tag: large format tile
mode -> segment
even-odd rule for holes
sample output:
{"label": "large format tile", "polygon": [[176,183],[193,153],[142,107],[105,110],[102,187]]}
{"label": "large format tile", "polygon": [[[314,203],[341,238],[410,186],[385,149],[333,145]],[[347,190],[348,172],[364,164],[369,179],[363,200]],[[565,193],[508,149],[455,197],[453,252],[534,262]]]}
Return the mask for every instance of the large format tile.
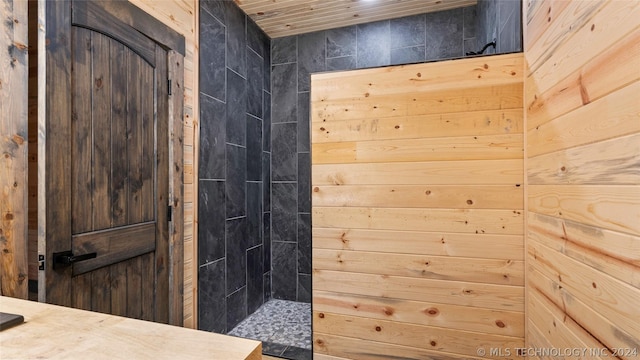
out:
{"label": "large format tile", "polygon": [[297,158],[296,154],[297,144],[297,123],[286,123],[284,124],[273,124],[272,129],[272,181],[295,181],[297,177]]}
{"label": "large format tile", "polygon": [[226,105],[222,102],[205,95],[200,94],[200,128],[199,175],[200,179],[223,179],[226,177],[225,164],[226,132]]}
{"label": "large format tile", "polygon": [[284,37],[272,39],[271,44],[271,61],[272,65],[282,64],[287,63],[296,62],[297,56],[297,36],[290,36],[288,37]]}
{"label": "large format tile", "polygon": [[391,49],[403,48],[408,47],[413,47],[421,45],[425,45],[425,14],[417,15],[399,18],[390,20],[390,43]]}
{"label": "large format tile", "polygon": [[391,64],[394,65],[415,63],[424,62],[426,53],[424,44],[421,46],[409,47],[394,49],[391,50]]}
{"label": "large format tile", "polygon": [[226,217],[231,218],[246,215],[246,176],[247,168],[246,149],[238,146],[227,144],[226,170],[227,174],[226,185]]}
{"label": "large format tile", "polygon": [[225,43],[225,27],[215,18],[207,12],[201,12],[200,33],[201,43],[199,57],[199,77],[200,91],[220,100],[225,102],[226,58],[225,47],[219,45]]}
{"label": "large format tile", "polygon": [[298,273],[307,274],[311,274],[311,256],[312,252],[311,247],[311,215],[307,213],[300,213],[298,216],[298,239],[297,237],[298,243],[297,255],[298,263]]}
{"label": "large format tile", "polygon": [[266,34],[260,28],[251,18],[247,18],[247,27],[246,31],[247,41],[247,46],[255,52],[262,58],[264,58],[266,52],[271,50],[266,46],[268,43],[268,38]]}
{"label": "large format tile", "polygon": [[298,207],[296,211],[301,212],[309,213],[311,210],[311,194],[310,196],[311,188],[310,190],[311,182],[311,162],[309,153],[298,153]]}
{"label": "large format tile", "polygon": [[390,65],[390,23],[389,20],[357,25],[357,64],[358,68],[363,68]]}
{"label": "large format tile", "polygon": [[[264,264],[263,273],[267,273],[271,271],[271,243],[272,245],[271,238],[271,213],[266,211],[263,215],[263,240]],[[269,287],[270,289],[270,282]]]}
{"label": "large format tile", "polygon": [[226,44],[227,52],[227,66],[234,71],[244,77],[246,76],[246,16],[234,2],[226,2],[228,3],[225,10],[227,33],[227,40]]}
{"label": "large format tile", "polygon": [[311,287],[311,274],[303,274],[299,273],[298,276],[297,300],[297,301],[306,303],[310,303],[311,301],[312,288]]}
{"label": "large format tile", "polygon": [[267,91],[263,91],[263,128],[262,147],[263,151],[271,152],[271,95]]}
{"label": "large format tile", "polygon": [[347,56],[343,57],[331,58],[327,59],[327,71],[340,71],[357,69],[357,60],[355,55],[351,56]]}
{"label": "large format tile", "polygon": [[298,92],[310,91],[310,74],[317,72],[321,72],[325,70],[325,60],[326,56],[325,45],[325,31],[319,31],[306,34],[298,35]]}
{"label": "large format tile", "polygon": [[263,60],[260,56],[248,48],[247,53],[247,113],[248,113],[259,118],[263,118],[263,73],[264,69]]}
{"label": "large format tile", "polygon": [[277,241],[296,242],[297,234],[297,187],[296,183],[272,183],[272,241]]}
{"label": "large format tile", "polygon": [[[225,10],[225,1],[217,0],[199,0],[200,9],[205,11],[212,15],[217,19],[224,25],[226,21]],[[202,13],[201,11],[200,16],[202,20]]]}
{"label": "large format tile", "polygon": [[272,244],[272,266],[273,270],[272,275],[272,291],[274,299],[291,300],[296,300],[297,284],[296,259],[296,243],[274,242]]}
{"label": "large format tile", "polygon": [[262,236],[263,227],[262,224],[263,211],[262,206],[262,182],[247,182],[247,247],[249,248],[263,243]]}
{"label": "large format tile", "polygon": [[198,264],[202,265],[221,258],[225,256],[225,181],[199,181],[199,202],[198,217],[199,221],[198,232]]}
{"label": "large format tile", "polygon": [[241,217],[228,220],[226,220],[226,248],[227,294],[230,295],[246,285],[247,264],[246,263],[246,254],[247,246],[246,233],[247,222],[246,217]]}
{"label": "large format tile", "polygon": [[262,172],[263,192],[262,196],[263,206],[263,212],[271,212],[271,154],[267,152],[262,152]]}
{"label": "large format tile", "polygon": [[247,309],[247,287],[243,287],[227,297],[227,329],[232,329],[233,328],[248,316]]}
{"label": "large format tile", "polygon": [[310,151],[310,92],[302,92],[298,94],[298,105],[297,128],[297,151],[308,152]]}
{"label": "large format tile", "polygon": [[461,57],[463,54],[463,10],[459,8],[450,10],[426,14],[427,37],[426,48],[426,60],[434,60]]}
{"label": "large format tile", "polygon": [[263,292],[263,260],[263,251],[262,246],[257,246],[247,251],[247,313],[250,314],[254,312],[264,303]]}
{"label": "large format tile", "polygon": [[246,81],[236,73],[228,69],[227,74],[227,89],[226,130],[226,142],[244,146],[246,138],[246,99],[247,95],[246,88]]}
{"label": "large format tile", "polygon": [[272,103],[271,116],[271,123],[295,122],[297,114],[297,63],[287,63],[289,64],[273,65],[271,74],[272,80],[272,98],[277,100]]}
{"label": "large format tile", "polygon": [[246,120],[247,131],[246,140],[247,164],[247,181],[261,181],[262,179],[262,121],[250,115],[246,115]]}
{"label": "large format tile", "polygon": [[326,30],[326,40],[327,58],[332,58],[350,56],[355,56],[357,51],[357,35],[356,26],[351,26]]}
{"label": "large format tile", "polygon": [[223,333],[227,332],[226,321],[226,300],[225,277],[225,259],[221,259],[217,261],[198,268],[198,276],[199,280],[198,293],[198,328],[201,330]]}

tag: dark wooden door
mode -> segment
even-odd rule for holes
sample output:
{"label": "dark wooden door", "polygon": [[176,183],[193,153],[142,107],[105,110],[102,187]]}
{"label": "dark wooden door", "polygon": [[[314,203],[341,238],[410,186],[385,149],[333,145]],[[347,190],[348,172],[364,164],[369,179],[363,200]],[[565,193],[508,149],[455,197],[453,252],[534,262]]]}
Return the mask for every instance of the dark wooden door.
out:
{"label": "dark wooden door", "polygon": [[169,171],[170,85],[167,50],[133,26],[122,21],[97,3],[85,1],[69,2],[47,2],[47,32],[53,32],[47,38],[47,71],[46,97],[47,121],[45,188],[46,244],[45,270],[47,302],[141,319],[168,322],[170,317],[170,218],[171,211]]}

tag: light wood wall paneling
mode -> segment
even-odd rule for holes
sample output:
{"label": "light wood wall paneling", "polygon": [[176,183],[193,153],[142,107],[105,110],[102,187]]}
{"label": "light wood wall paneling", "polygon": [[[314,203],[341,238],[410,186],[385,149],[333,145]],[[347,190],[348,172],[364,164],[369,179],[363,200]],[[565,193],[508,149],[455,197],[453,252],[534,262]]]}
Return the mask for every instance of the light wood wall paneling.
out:
{"label": "light wood wall paneling", "polygon": [[19,0],[7,0],[0,9],[2,20],[0,39],[4,49],[0,53],[0,126],[2,130],[0,141],[0,190],[0,248],[2,252],[0,259],[0,294],[27,299],[28,295],[28,180],[28,94],[29,74],[28,2]]}
{"label": "light wood wall paneling", "polygon": [[567,357],[583,359],[603,359],[614,355],[610,351],[588,333],[578,324],[570,318],[566,318],[565,314],[559,309],[550,300],[540,293],[532,290],[530,293],[529,307],[531,316],[529,320],[542,332],[551,344],[551,348],[560,349],[568,349]]}
{"label": "light wood wall paneling", "polygon": [[640,92],[640,82],[636,82],[573,111],[557,118],[553,121],[539,125],[529,131],[527,149],[528,155],[532,157],[538,155],[627,135],[638,133],[640,129],[640,102],[637,97]]}
{"label": "light wood wall paneling", "polygon": [[527,173],[529,184],[535,185],[556,184],[596,184],[619,185],[634,185],[638,183],[638,163],[640,163],[640,132],[630,135],[572,148],[564,149],[551,153],[528,158]]}
{"label": "light wood wall paneling", "polygon": [[342,271],[322,270],[314,269],[312,281],[314,290],[379,297],[443,303],[500,310],[517,311],[524,311],[524,290],[523,286],[500,285],[480,283],[414,278],[396,276],[354,273]]}
{"label": "light wood wall paneling", "polygon": [[421,325],[425,325],[485,333],[520,337],[524,337],[524,325],[525,317],[523,312],[499,310],[432,302],[407,300],[356,295],[338,294],[318,290],[315,295],[313,307],[316,312],[320,313],[324,312],[342,314],[373,319],[387,320]]}
{"label": "light wood wall paneling", "polygon": [[523,182],[523,163],[521,159],[507,159],[509,160],[464,161],[444,161],[397,163],[393,162],[379,163],[331,164],[326,165],[320,164],[312,164],[312,182],[313,186],[326,185],[398,185],[398,179],[402,179],[402,184],[409,185],[489,185],[506,184],[520,186]]}
{"label": "light wood wall paneling", "polygon": [[[317,332],[314,332],[314,354],[324,355],[331,354],[330,360],[335,356],[342,358],[361,360],[371,360],[383,358],[428,359],[484,359],[476,356],[461,355],[433,350],[379,342],[366,339],[357,338]],[[505,359],[517,359],[514,357],[510,358],[506,357]]]}
{"label": "light wood wall paneling", "polygon": [[[510,260],[524,260],[524,249],[521,235],[448,233],[442,232],[423,232],[399,230],[375,230],[344,228],[323,228],[315,225],[312,230],[314,249],[327,249],[361,251],[406,254],[418,254],[463,257]],[[624,244],[626,240],[619,240]]]}
{"label": "light wood wall paneling", "polygon": [[[563,318],[566,317],[578,323],[582,328],[587,330],[594,338],[610,349],[631,349],[638,348],[638,339],[615,325],[611,320],[595,311],[592,307],[571,294],[569,290],[564,288],[559,282],[548,277],[541,273],[535,265],[530,265],[528,284],[530,293],[538,293],[545,298],[553,302],[554,306],[563,313]],[[531,308],[527,317],[528,321],[533,317],[540,316],[532,312],[536,309]],[[531,334],[527,331],[527,335]]]}
{"label": "light wood wall paneling", "polygon": [[523,218],[522,211],[517,210],[473,209],[389,208],[339,207],[312,207],[312,219],[314,226],[363,229],[425,231],[438,231],[450,233],[501,234],[523,234]]}
{"label": "light wood wall paneling", "polygon": [[[511,349],[523,347],[524,342],[522,338],[474,332],[438,327],[401,323],[394,321],[364,318],[325,312],[314,312],[313,319],[315,331],[325,334],[374,340],[380,343],[398,345],[443,352],[471,356],[477,356],[479,348],[494,348]],[[491,356],[489,352],[486,358],[502,358],[499,356]]]}
{"label": "light wood wall paneling", "polygon": [[[454,62],[439,62],[437,73],[416,65],[409,65],[358,70],[349,74],[349,82],[345,81],[343,72],[334,72],[319,74],[322,78],[323,86],[312,92],[311,97],[312,102],[319,103],[353,99],[368,101],[375,99],[385,99],[389,96],[406,94],[413,95],[426,94],[433,95],[437,93],[477,87],[483,88],[488,87],[522,83],[523,67],[523,58],[521,54],[509,54],[494,58],[489,61],[481,57],[461,59]],[[409,100],[414,99],[410,96],[404,96]],[[312,119],[312,121],[321,121],[321,119]],[[475,109],[465,109],[471,112]]]}
{"label": "light wood wall paneling", "polygon": [[407,185],[356,185],[350,186],[317,186],[312,189],[312,202],[319,207],[339,207],[343,206],[372,207],[444,208],[469,209],[502,209],[506,208],[523,209],[523,203],[522,188],[511,185],[435,185],[431,186]]}
{"label": "light wood wall paneling", "polygon": [[334,100],[312,99],[312,123],[352,120],[372,118],[382,118],[408,116],[425,115],[473,111],[480,111],[521,108],[523,102],[522,83],[487,86],[479,83],[476,87],[457,89],[432,89],[427,92],[413,92],[409,94],[400,93],[377,96],[373,96],[366,93],[356,95],[350,98],[341,98]]}
{"label": "light wood wall paneling", "polygon": [[357,142],[324,143],[312,145],[312,163],[317,164],[326,164],[333,163],[337,164],[370,162],[411,162],[434,161],[477,160],[518,159],[523,157],[523,143],[522,134],[510,134],[506,135],[431,138],[371,141]]}
{"label": "light wood wall paneling", "polygon": [[640,196],[640,137],[638,98],[640,77],[640,3],[624,1],[571,1],[563,2],[539,1],[525,7],[524,43],[526,61],[525,92],[527,160],[527,205],[528,219],[526,268],[528,289],[527,314],[528,321],[527,344],[533,347],[547,346],[577,348],[640,349],[640,332],[637,326],[638,310],[640,267]]}
{"label": "light wood wall paneling", "polygon": [[575,297],[584,302],[598,312],[615,322],[617,327],[630,334],[640,334],[640,324],[637,320],[640,316],[640,309],[637,305],[637,296],[639,289],[632,286],[603,273],[581,262],[577,261],[535,241],[529,241],[528,246],[528,253],[533,260],[533,266],[548,277],[557,279],[558,283]]}
{"label": "light wood wall paneling", "polygon": [[524,272],[523,261],[453,257],[447,256],[418,255],[353,251],[313,249],[314,268],[319,269],[383,275],[391,275],[432,279],[486,283],[509,285],[524,285]]}
{"label": "light wood wall paneling", "polygon": [[414,139],[443,136],[447,137],[460,136],[496,135],[514,133],[522,133],[522,109],[506,109],[431,115],[405,116],[386,118],[371,118],[352,120],[312,123],[312,130],[316,143],[352,141],[407,139]]}
{"label": "light wood wall paneling", "polygon": [[525,88],[525,103],[527,110],[527,128],[532,129],[557,117],[603,97],[611,92],[624,87],[640,79],[640,71],[634,70],[640,68],[640,31],[634,31],[619,39],[611,40],[611,47],[606,51],[601,52],[581,68],[576,68],[572,73],[544,91],[539,88],[531,80]]}
{"label": "light wood wall paneling", "polygon": [[314,350],[317,354],[362,359],[391,355],[412,358],[474,358],[479,347],[514,348],[524,345],[524,187],[523,58],[520,53],[489,58],[480,58],[349,72],[312,75],[312,146],[313,296],[315,307]]}

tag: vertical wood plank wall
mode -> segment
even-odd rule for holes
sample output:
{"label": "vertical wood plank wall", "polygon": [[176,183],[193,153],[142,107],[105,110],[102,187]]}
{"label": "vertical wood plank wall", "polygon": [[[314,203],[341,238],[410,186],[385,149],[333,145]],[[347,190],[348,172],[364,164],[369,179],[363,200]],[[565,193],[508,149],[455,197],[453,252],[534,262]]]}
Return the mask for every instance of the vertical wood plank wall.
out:
{"label": "vertical wood plank wall", "polygon": [[26,1],[16,0],[5,0],[0,7],[0,16],[2,20],[0,27],[0,43],[2,47],[0,54],[0,294],[14,297],[27,298],[28,293],[27,222],[28,166],[27,156],[28,142],[27,134],[28,124],[27,120],[28,58],[28,5]]}
{"label": "vertical wood plank wall", "polygon": [[523,54],[490,57],[335,73],[312,75],[312,178],[314,350],[318,358],[338,357],[356,359],[388,357],[417,358],[435,357],[474,358],[482,347],[490,356],[490,348],[515,348],[524,346],[524,336],[523,93]]}
{"label": "vertical wood plank wall", "polygon": [[[528,194],[527,263],[527,346],[543,348],[625,349],[617,354],[620,358],[637,358],[640,347],[640,205],[640,4],[636,1],[527,1],[524,6],[525,50],[527,66],[525,92]],[[587,353],[587,358],[603,358],[607,354]]]}

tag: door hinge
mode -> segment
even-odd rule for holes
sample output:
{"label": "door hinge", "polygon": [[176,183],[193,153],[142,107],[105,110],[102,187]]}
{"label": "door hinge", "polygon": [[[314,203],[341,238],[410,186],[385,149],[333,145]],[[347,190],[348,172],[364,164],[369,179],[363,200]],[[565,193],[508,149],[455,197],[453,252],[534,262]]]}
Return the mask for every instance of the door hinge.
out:
{"label": "door hinge", "polygon": [[167,218],[170,223],[172,220],[172,211],[173,213],[172,209],[173,209],[171,205],[168,206],[167,214]]}
{"label": "door hinge", "polygon": [[171,79],[168,79],[168,95],[172,95],[172,83]]}

